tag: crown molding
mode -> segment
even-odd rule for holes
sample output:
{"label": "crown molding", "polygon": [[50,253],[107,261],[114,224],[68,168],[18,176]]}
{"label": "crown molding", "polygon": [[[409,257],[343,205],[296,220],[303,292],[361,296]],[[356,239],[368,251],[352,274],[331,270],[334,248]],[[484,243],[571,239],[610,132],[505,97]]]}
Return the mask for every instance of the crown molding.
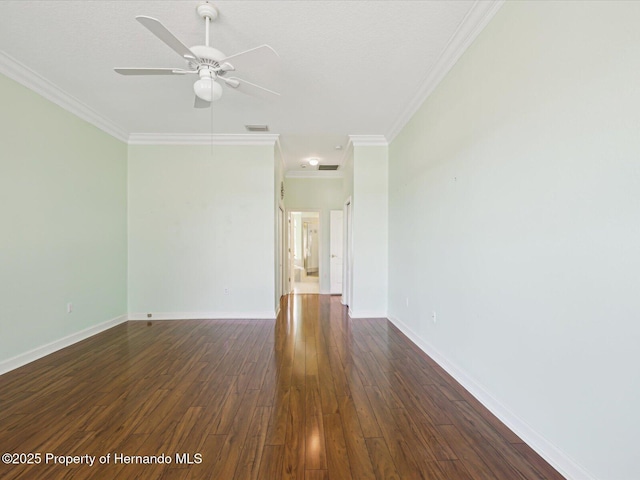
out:
{"label": "crown molding", "polygon": [[384,135],[349,135],[349,143],[354,146],[388,146],[388,141]]}
{"label": "crown molding", "polygon": [[286,172],[285,177],[286,178],[326,179],[330,179],[343,178],[343,175],[340,169],[333,171],[324,171],[316,170],[302,171],[298,170],[290,171]]}
{"label": "crown molding", "polygon": [[284,160],[285,156],[282,147],[279,137],[279,135],[275,142],[275,148],[278,152],[279,153],[282,164],[283,170],[284,172],[284,165],[285,167]]}
{"label": "crown molding", "polygon": [[129,145],[211,145],[238,146],[275,146],[279,138],[279,134],[175,134],[153,133],[131,133],[128,138]]}
{"label": "crown molding", "polygon": [[347,167],[349,163],[349,161],[353,159],[353,152],[354,146],[350,138],[345,149],[342,157],[340,163],[343,167]]}
{"label": "crown molding", "polygon": [[[280,139],[278,138],[275,143],[275,149],[279,154],[280,180],[284,178],[286,174],[286,168],[285,157],[281,144]],[[277,155],[276,158],[277,160]]]}
{"label": "crown molding", "polygon": [[386,136],[390,142],[395,138],[437,86],[488,23],[502,6],[506,0],[477,0],[467,14],[447,44],[441,55],[421,83],[421,87],[405,109],[392,125]]}
{"label": "crown molding", "polygon": [[51,82],[5,53],[0,50],[0,73],[1,73],[31,90],[64,109],[89,123],[108,134],[124,142],[127,142],[127,133],[119,126],[110,120],[104,117],[91,108],[74,97],[68,94]]}

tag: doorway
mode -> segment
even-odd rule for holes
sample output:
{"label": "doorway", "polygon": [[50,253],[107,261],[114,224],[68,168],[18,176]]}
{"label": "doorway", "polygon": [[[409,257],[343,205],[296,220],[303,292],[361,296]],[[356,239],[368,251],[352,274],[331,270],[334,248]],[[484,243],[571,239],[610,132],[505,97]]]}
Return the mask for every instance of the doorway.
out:
{"label": "doorway", "polygon": [[304,293],[319,294],[320,264],[320,217],[319,212],[298,212],[289,212],[290,231],[289,240],[290,255],[289,259],[291,286],[292,293]]}

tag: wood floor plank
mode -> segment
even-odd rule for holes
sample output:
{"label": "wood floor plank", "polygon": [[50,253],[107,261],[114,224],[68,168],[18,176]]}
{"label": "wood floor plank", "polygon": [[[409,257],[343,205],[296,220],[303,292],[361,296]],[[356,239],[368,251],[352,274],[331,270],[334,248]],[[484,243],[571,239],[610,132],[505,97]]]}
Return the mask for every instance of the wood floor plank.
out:
{"label": "wood floor plank", "polygon": [[277,320],[196,320],[127,322],[0,376],[0,443],[7,452],[38,451],[67,455],[116,453],[133,457],[172,456],[171,464],[107,463],[103,465],[0,465],[0,479],[48,478],[81,480],[110,478],[205,479],[322,479],[541,480],[559,480],[563,477],[516,436],[429,357],[385,319],[351,319],[337,296],[299,295],[283,299]]}
{"label": "wood floor plank", "polygon": [[550,480],[563,480],[564,478],[543,459],[530,447],[524,443],[520,443],[518,444],[514,444],[514,448],[541,474],[543,478]]}
{"label": "wood floor plank", "polygon": [[281,475],[282,469],[284,445],[268,445],[265,446],[259,469],[258,478],[263,479],[276,479]]}
{"label": "wood floor plank", "polygon": [[353,400],[351,396],[343,396],[339,402],[339,409],[340,417],[343,423],[343,428],[348,456],[350,461],[352,476],[354,479],[365,480],[371,480],[375,479],[375,475],[364,437]]}
{"label": "wood floor plank", "polygon": [[496,477],[489,467],[467,441],[454,425],[441,425],[436,427],[441,433],[446,440],[469,471],[473,472],[473,476],[474,480],[495,480]]}
{"label": "wood floor plank", "polygon": [[375,476],[377,480],[401,480],[385,441],[381,438],[369,438],[365,440],[373,464]]}
{"label": "wood floor plank", "polygon": [[349,479],[353,478],[351,471],[342,422],[341,418],[339,413],[332,413],[323,416],[324,429],[327,441],[327,454],[328,474],[331,479]]}
{"label": "wood floor plank", "polygon": [[267,445],[284,445],[290,405],[290,386],[280,388],[276,395],[274,406],[272,410],[267,433],[266,442]]}
{"label": "wood floor plank", "polygon": [[208,434],[198,440],[200,445],[197,450],[192,450],[187,447],[181,449],[184,453],[201,454],[201,463],[192,465],[187,468],[188,472],[188,478],[193,479],[204,479],[211,478],[211,475],[219,461],[223,450],[224,445],[227,440],[227,435],[214,435]]}
{"label": "wood floor plank", "polygon": [[[234,476],[241,458],[242,447],[246,444],[246,439],[248,434],[252,416],[245,414],[234,415],[229,427],[225,442],[222,447],[220,453],[220,458],[212,474],[212,478],[216,479],[221,478],[230,479]],[[254,412],[258,396],[257,390],[248,390],[243,395],[239,406],[240,412]]]}
{"label": "wood floor plank", "polygon": [[338,348],[334,344],[328,351],[334,385],[337,398],[350,395],[350,391],[349,382],[344,372],[343,366],[338,352]]}
{"label": "wood floor plank", "polygon": [[380,437],[383,436],[375,415],[374,410],[367,396],[364,386],[361,384],[357,373],[353,372],[352,381],[350,390],[352,395],[362,431],[365,438],[371,438]]}
{"label": "wood floor plank", "polygon": [[337,413],[338,409],[337,402],[337,397],[334,384],[328,352],[328,348],[325,335],[319,330],[316,336],[316,348],[318,367],[318,374],[323,414],[328,414]]}
{"label": "wood floor plank", "polygon": [[306,442],[305,399],[305,389],[304,385],[292,385],[290,392],[290,405],[287,422],[283,463],[282,479],[304,479],[305,463],[306,454],[305,451]]}
{"label": "wood floor plank", "polygon": [[370,401],[387,446],[397,468],[399,473],[403,479],[421,478],[420,468],[417,463],[412,452],[412,448],[405,442],[404,436],[396,424],[392,413],[386,404],[382,395],[377,387],[373,386],[365,386],[365,390]]}
{"label": "wood floor plank", "polygon": [[234,475],[234,479],[239,480],[257,480],[259,468],[263,453],[270,414],[271,407],[258,407],[255,411],[249,429],[249,435],[247,440],[243,446],[240,458]]}
{"label": "wood floor plank", "polygon": [[460,412],[460,422],[464,421],[466,426],[465,431],[477,435],[473,437],[475,440],[484,439],[485,445],[490,446],[495,449],[500,457],[507,463],[519,472],[522,478],[542,480],[543,476],[528,462],[522,457],[518,451],[512,448],[510,443],[500,435],[500,433],[495,429],[464,401],[453,402]]}
{"label": "wood floor plank", "polygon": [[411,419],[412,427],[416,432],[416,434],[429,450],[433,452],[436,460],[457,460],[456,456],[447,443],[441,436],[437,429],[434,428],[436,423],[432,418],[434,412],[428,409],[430,405],[422,391],[423,386],[406,382],[405,380],[413,381],[412,379],[401,376],[398,372],[394,372],[397,382],[397,394],[404,404],[405,410],[411,414]]}
{"label": "wood floor plank", "polygon": [[438,463],[441,469],[444,473],[447,480],[475,480],[467,470],[462,462],[457,460],[450,460],[446,461],[439,461]]}
{"label": "wood floor plank", "polygon": [[327,466],[326,459],[326,444],[323,421],[323,415],[317,377],[313,375],[308,375],[305,390],[305,468],[308,470],[326,470]]}
{"label": "wood floor plank", "polygon": [[329,478],[327,470],[306,470],[305,473],[305,480],[329,480]]}

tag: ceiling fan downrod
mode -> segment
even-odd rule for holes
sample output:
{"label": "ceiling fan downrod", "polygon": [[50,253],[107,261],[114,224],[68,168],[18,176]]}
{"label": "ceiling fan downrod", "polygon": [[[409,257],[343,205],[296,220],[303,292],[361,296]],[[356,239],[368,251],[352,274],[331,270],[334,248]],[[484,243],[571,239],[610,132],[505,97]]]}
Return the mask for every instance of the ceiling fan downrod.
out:
{"label": "ceiling fan downrod", "polygon": [[207,2],[205,2],[198,5],[197,10],[198,14],[205,20],[205,46],[208,47],[210,46],[210,22],[216,19],[218,15],[217,9],[212,5]]}

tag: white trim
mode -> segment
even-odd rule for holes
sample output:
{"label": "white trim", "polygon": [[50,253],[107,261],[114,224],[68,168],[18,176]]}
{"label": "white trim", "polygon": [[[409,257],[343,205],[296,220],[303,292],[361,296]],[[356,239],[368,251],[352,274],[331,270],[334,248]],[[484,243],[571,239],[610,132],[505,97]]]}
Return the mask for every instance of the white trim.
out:
{"label": "white trim", "polygon": [[87,328],[57,340],[33,349],[6,360],[0,362],[0,375],[20,367],[88,338],[122,323],[126,322],[129,317],[125,314]]}
{"label": "white trim", "polygon": [[344,167],[348,164],[348,160],[353,156],[353,144],[349,138],[346,148],[344,149],[344,153],[341,159],[340,163],[342,167]]}
{"label": "white trim", "polygon": [[493,397],[486,387],[477,382],[462,369],[449,360],[439,352],[429,343],[423,340],[405,324],[397,318],[389,316],[389,320],[400,330],[416,345],[429,356],[477,399],[484,406],[559,472],[568,479],[595,480],[594,476],[536,431],[499,401]]}
{"label": "white trim", "polygon": [[348,312],[349,317],[353,319],[370,319],[387,318],[387,313],[378,311],[359,311],[355,312],[349,307]]}
{"label": "white trim", "polygon": [[265,319],[272,320],[276,319],[275,308],[274,310],[258,312],[254,311],[250,312],[152,312],[152,317],[148,318],[146,313],[133,313],[129,314],[128,319],[132,321],[144,321],[173,320],[197,320],[206,319],[225,320],[229,319],[246,320],[260,320]]}
{"label": "white trim", "polygon": [[388,142],[387,138],[383,135],[349,135],[349,144],[356,146],[388,146]]}
{"label": "white trim", "polygon": [[199,134],[159,133],[131,133],[128,138],[128,145],[212,145],[237,146],[242,145],[271,146],[275,146],[279,138],[279,134]]}
{"label": "white trim", "polygon": [[[343,205],[343,217],[344,221],[343,236],[343,276],[342,280],[343,290],[341,298],[341,304],[348,306],[351,302],[352,292],[353,264],[352,233],[352,196],[349,196],[345,201]],[[352,146],[349,147],[352,151]]]}
{"label": "white trim", "polygon": [[97,112],[79,100],[65,92],[60,88],[47,79],[27,67],[0,50],[0,73],[1,73],[17,82],[78,117],[119,140],[127,142],[127,132],[115,123],[101,115]]}
{"label": "white trim", "polygon": [[282,172],[285,172],[286,164],[285,166],[284,160],[285,156],[283,151],[282,148],[280,140],[279,135],[275,142],[275,149],[279,152],[282,166]]}
{"label": "white trim", "polygon": [[317,170],[299,171],[301,170],[289,171],[285,173],[285,178],[305,178],[328,179],[343,178],[343,175],[340,169],[334,171],[328,170],[323,171]]}
{"label": "white trim", "polygon": [[401,114],[394,122],[386,135],[390,142],[395,138],[458,60],[501,7],[505,0],[477,0],[474,4],[453,35],[433,67],[421,83],[421,87]]}

